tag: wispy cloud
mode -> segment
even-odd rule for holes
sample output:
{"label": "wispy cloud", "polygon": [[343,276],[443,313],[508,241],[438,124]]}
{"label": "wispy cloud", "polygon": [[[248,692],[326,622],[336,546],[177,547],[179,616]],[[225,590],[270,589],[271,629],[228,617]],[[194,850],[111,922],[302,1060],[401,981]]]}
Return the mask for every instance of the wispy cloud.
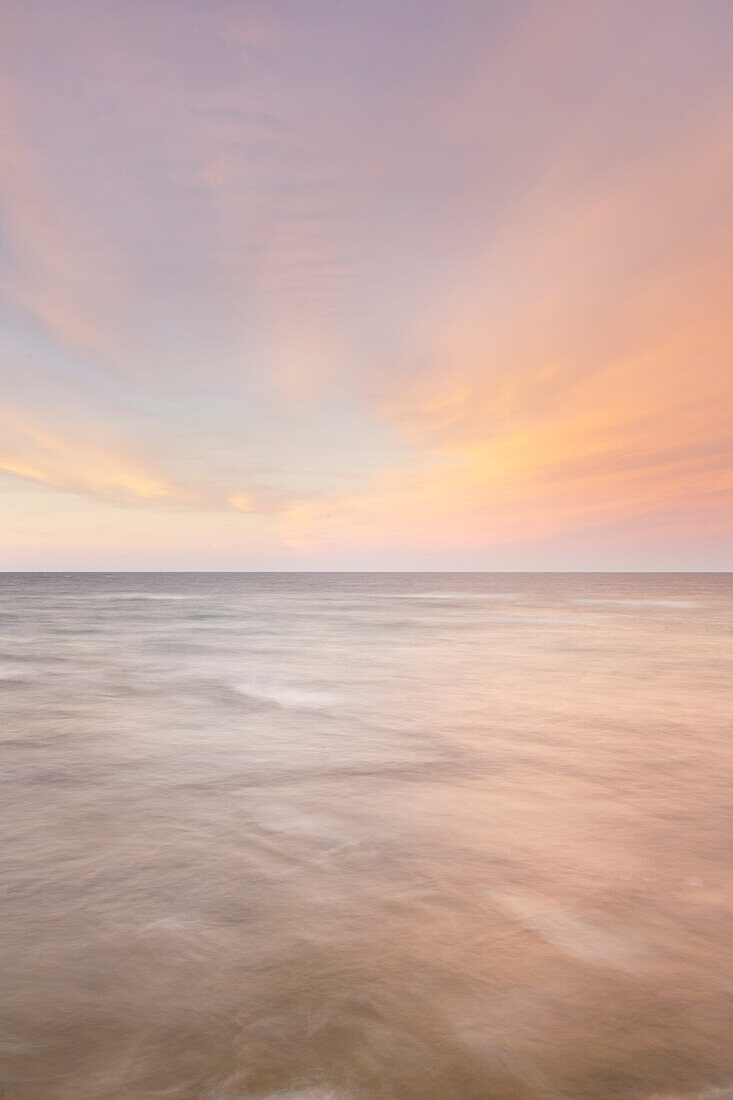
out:
{"label": "wispy cloud", "polygon": [[541,548],[549,538],[581,551],[588,531],[617,531],[627,546],[642,546],[663,527],[682,543],[693,528],[724,532],[730,525],[731,332],[725,288],[733,252],[729,69],[733,31],[722,4],[570,3],[352,3],[107,3],[9,0],[4,41],[3,290],[6,330],[5,408],[0,419],[0,473],[75,494],[78,499],[169,516],[214,511],[257,529],[275,554],[284,541],[307,561],[368,560],[372,549],[448,547],[449,554],[525,541]]}
{"label": "wispy cloud", "polygon": [[227,511],[246,512],[258,509],[255,493],[182,479],[162,469],[163,463],[156,463],[143,455],[136,455],[133,448],[106,438],[95,424],[75,423],[72,429],[61,432],[45,424],[28,420],[21,410],[5,408],[0,416],[0,473],[116,505],[192,511]]}

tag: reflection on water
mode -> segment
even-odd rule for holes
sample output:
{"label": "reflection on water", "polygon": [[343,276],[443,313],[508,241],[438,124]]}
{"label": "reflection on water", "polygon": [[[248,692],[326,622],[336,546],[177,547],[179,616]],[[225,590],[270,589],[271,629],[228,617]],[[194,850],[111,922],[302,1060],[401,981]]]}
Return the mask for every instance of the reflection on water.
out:
{"label": "reflection on water", "polygon": [[0,716],[3,806],[1,1051],[3,1100],[236,1100],[243,1097],[523,1100],[722,1100],[733,1097],[731,865],[731,579],[713,575],[134,575],[0,576]]}

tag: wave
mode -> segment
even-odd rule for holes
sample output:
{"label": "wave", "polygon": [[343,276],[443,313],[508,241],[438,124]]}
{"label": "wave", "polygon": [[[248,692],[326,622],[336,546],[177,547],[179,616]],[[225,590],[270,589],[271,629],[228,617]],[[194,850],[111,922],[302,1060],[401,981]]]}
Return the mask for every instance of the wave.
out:
{"label": "wave", "polygon": [[343,1092],[334,1090],[330,1088],[296,1088],[298,1087],[272,1093],[267,1095],[263,1100],[348,1100],[347,1096]]}
{"label": "wave", "polygon": [[232,685],[234,690],[243,695],[256,701],[272,703],[287,709],[323,710],[331,708],[340,702],[339,697],[330,693],[283,684],[265,683],[239,683]]}
{"label": "wave", "polygon": [[698,608],[705,606],[697,601],[677,600],[616,598],[576,598],[569,601],[576,604],[591,605],[612,605],[634,607],[652,607],[675,608]]}
{"label": "wave", "polygon": [[0,682],[22,682],[30,678],[27,668],[14,664],[2,662],[0,665]]}
{"label": "wave", "polygon": [[696,1100],[733,1100],[733,1084],[726,1086],[711,1086],[706,1088],[701,1092],[696,1095]]}
{"label": "wave", "polygon": [[519,894],[495,893],[490,892],[490,896],[524,925],[557,951],[585,963],[621,969],[636,969],[646,961],[646,950],[644,944],[619,932],[602,927],[570,908]]}
{"label": "wave", "polygon": [[396,599],[455,600],[507,600],[520,598],[518,593],[470,593],[462,592],[458,593],[428,592],[426,593],[378,593],[379,598]]}
{"label": "wave", "polygon": [[481,622],[490,624],[495,623],[534,624],[559,625],[586,626],[600,627],[607,617],[599,616],[575,616],[548,614],[500,614],[485,618],[481,618]]}
{"label": "wave", "polygon": [[95,599],[145,600],[177,600],[200,599],[203,598],[196,594],[151,593],[98,593],[91,596]]}

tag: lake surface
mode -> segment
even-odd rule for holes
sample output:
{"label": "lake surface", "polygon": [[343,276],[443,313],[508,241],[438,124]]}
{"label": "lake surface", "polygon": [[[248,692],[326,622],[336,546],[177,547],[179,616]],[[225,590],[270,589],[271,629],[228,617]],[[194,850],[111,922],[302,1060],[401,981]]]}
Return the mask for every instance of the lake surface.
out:
{"label": "lake surface", "polygon": [[238,1100],[246,1097],[351,1100],[724,1100],[733,1096],[732,742],[733,592],[730,574],[7,574],[0,576],[0,752],[2,760],[0,1095],[5,1100]]}

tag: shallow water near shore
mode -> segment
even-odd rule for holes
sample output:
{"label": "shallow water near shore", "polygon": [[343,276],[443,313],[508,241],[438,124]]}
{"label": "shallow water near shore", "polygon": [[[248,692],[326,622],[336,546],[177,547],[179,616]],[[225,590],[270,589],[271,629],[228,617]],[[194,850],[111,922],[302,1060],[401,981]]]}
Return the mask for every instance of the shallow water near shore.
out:
{"label": "shallow water near shore", "polygon": [[0,1094],[4,1100],[237,1100],[247,1097],[313,1100],[723,1100],[733,1097],[733,931],[731,857],[733,598],[730,574],[7,574],[0,576],[0,752],[2,759]]}

